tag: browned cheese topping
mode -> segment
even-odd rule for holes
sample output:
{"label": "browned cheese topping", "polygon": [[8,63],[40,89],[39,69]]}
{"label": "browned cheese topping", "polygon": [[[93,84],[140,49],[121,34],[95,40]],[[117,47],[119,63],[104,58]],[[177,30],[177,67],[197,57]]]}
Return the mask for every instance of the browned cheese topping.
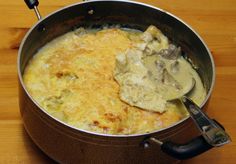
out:
{"label": "browned cheese topping", "polygon": [[[117,75],[127,68],[126,62],[122,67],[122,59],[129,53],[134,57],[139,54],[130,51],[144,51],[144,48],[151,57],[141,61],[146,70],[145,74],[154,74],[153,65],[156,67],[162,67],[162,58],[165,59],[159,55],[154,56],[149,52],[159,48],[165,51],[170,51],[170,45],[167,38],[163,35],[159,38],[155,38],[150,32],[150,35],[136,30],[126,29],[112,27],[112,28],[96,30],[79,28],[75,31],[67,33],[59,37],[48,43],[38,51],[28,64],[24,73],[23,79],[28,91],[43,109],[53,116],[66,123],[77,128],[89,131],[100,133],[123,135],[134,134],[141,134],[150,132],[167,127],[187,116],[183,106],[178,102],[165,102],[164,105],[155,107],[157,112],[149,111],[141,109],[142,106],[130,103],[120,96],[122,96],[122,88]],[[161,76],[166,76],[167,73],[174,77],[170,71],[171,68],[174,72],[181,73],[179,66],[185,60],[178,56],[178,60],[174,60],[170,63],[163,61],[169,66],[162,68],[164,73],[159,72]],[[191,96],[197,103],[201,103],[205,93],[202,84],[197,81],[196,86],[200,90]],[[165,38],[165,43],[162,45],[156,40]],[[181,81],[179,77],[174,80],[181,86]],[[150,87],[157,87],[151,82]],[[152,88],[147,90],[153,92]],[[192,76],[196,78],[194,72]],[[162,101],[161,95],[160,100]]]}

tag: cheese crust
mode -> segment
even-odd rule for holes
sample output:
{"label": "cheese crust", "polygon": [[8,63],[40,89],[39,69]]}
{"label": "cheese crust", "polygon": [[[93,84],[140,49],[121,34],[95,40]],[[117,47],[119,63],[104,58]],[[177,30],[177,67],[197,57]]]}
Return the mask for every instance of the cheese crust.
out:
{"label": "cheese crust", "polygon": [[180,103],[171,103],[166,106],[166,110],[163,114],[156,112],[146,111],[123,102],[119,97],[119,85],[113,77],[113,72],[115,68],[116,54],[123,53],[137,44],[134,44],[141,32],[129,30],[123,30],[119,28],[102,29],[97,31],[80,28],[76,31],[70,32],[59,37],[48,43],[42,48],[37,53],[30,61],[27,66],[24,73],[23,79],[28,91],[41,107],[50,114],[68,124],[83,130],[91,131],[99,133],[122,135],[135,134],[143,134],[167,127],[177,122],[186,116],[183,107]]}

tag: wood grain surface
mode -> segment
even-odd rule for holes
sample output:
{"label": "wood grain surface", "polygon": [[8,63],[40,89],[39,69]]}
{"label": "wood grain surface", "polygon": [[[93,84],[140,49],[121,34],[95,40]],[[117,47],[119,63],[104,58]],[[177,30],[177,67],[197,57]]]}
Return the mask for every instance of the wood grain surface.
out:
{"label": "wood grain surface", "polygon": [[[216,82],[211,100],[209,106],[208,113],[211,117],[216,119],[223,124],[231,136],[233,141],[232,143],[223,147],[213,149],[208,152],[189,160],[181,162],[185,164],[192,163],[190,164],[207,163],[224,164],[236,163],[236,132],[236,80],[236,0],[200,0],[196,1],[182,0],[141,0],[141,1],[164,9],[174,14],[182,19],[194,28],[201,36],[210,48],[216,63]],[[16,0],[12,1],[0,0],[0,90],[0,163],[54,163],[36,147],[25,132],[23,127],[18,105],[18,93],[17,70],[16,60],[18,48],[22,38],[30,27],[37,21],[33,11],[29,11],[22,0]],[[77,2],[79,0],[41,0],[39,6],[42,15],[44,16],[55,10],[67,5]]]}

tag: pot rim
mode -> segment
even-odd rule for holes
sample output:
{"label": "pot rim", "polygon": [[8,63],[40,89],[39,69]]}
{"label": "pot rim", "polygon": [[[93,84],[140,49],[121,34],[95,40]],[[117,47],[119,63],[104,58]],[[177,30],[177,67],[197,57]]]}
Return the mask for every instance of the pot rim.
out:
{"label": "pot rim", "polygon": [[38,104],[29,93],[25,85],[24,84],[22,76],[20,69],[20,62],[22,50],[25,42],[28,37],[31,33],[37,26],[39,24],[48,18],[55,14],[56,14],[61,11],[69,8],[75,6],[87,3],[104,2],[112,2],[131,3],[137,5],[142,5],[142,6],[158,10],[172,17],[183,24],[193,32],[198,38],[202,43],[207,51],[211,61],[213,74],[212,75],[212,82],[206,97],[202,103],[201,102],[200,108],[202,108],[206,103],[209,99],[212,93],[215,83],[215,65],[213,57],[207,45],[198,33],[189,25],[181,19],[173,14],[162,9],[151,5],[140,2],[129,1],[125,0],[89,0],[91,1],[80,2],[74,3],[61,8],[47,15],[41,19],[31,27],[24,37],[21,43],[18,51],[17,64],[18,78],[20,82],[20,83],[27,95],[40,110],[45,114],[55,121],[60,123],[72,130],[74,130],[86,133],[92,135],[108,137],[117,138],[136,137],[140,137],[148,135],[149,136],[166,130],[174,127],[185,122],[189,119],[190,119],[190,115],[185,118],[175,123],[168,127],[167,127],[147,133],[139,134],[119,135],[108,134],[98,133],[86,130],[80,129],[76,127],[70,125],[56,118],[51,115]]}

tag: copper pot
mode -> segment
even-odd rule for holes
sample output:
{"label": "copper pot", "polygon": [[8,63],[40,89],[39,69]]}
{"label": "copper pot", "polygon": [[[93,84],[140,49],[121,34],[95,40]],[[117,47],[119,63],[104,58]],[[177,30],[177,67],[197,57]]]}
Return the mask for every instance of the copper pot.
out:
{"label": "copper pot", "polygon": [[[169,38],[175,43],[181,47],[196,68],[201,77],[207,92],[206,100],[201,105],[202,110],[206,108],[211,94],[215,79],[215,68],[213,59],[209,50],[204,42],[201,38],[191,27],[175,16],[163,10],[143,3],[120,0],[116,1],[107,0],[101,1],[93,1],[78,3],[65,7],[41,19],[36,7],[39,2],[32,0],[25,0],[30,8],[34,8],[40,20],[30,29],[24,38],[19,49],[18,60],[19,94],[20,109],[25,128],[30,136],[37,146],[41,149],[50,157],[56,161],[62,163],[161,163],[168,163],[183,159],[189,158],[199,154],[211,148],[207,142],[198,138],[187,144],[183,144],[198,134],[192,120],[188,117],[167,128],[145,134],[125,135],[115,135],[99,134],[79,129],[66,124],[50,115],[44,110],[40,106],[31,96],[28,92],[22,79],[23,72],[28,62],[37,51],[41,47],[53,39],[69,31],[81,26],[86,27],[99,27],[104,24],[119,24],[122,26],[141,30],[145,30],[151,24],[157,26]],[[169,150],[162,147],[166,143]],[[181,143],[183,145],[177,145],[172,142]],[[171,144],[165,141],[172,141]]]}

